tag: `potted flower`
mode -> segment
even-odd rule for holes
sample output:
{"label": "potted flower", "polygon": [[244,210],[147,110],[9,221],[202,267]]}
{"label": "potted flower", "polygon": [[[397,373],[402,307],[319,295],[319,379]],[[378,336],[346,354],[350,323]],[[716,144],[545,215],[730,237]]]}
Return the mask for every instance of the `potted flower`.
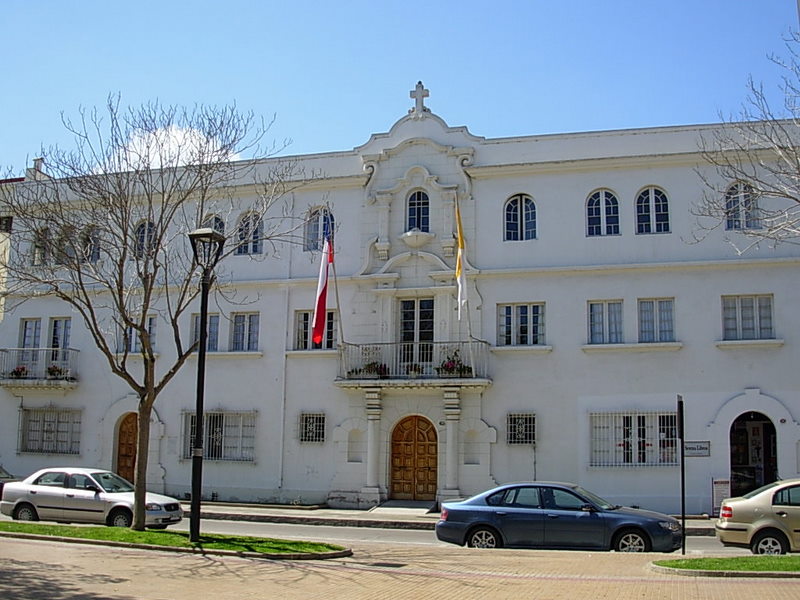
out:
{"label": "potted flower", "polygon": [[27,367],[24,365],[19,365],[10,371],[10,376],[13,378],[17,378],[19,379],[27,377]]}
{"label": "potted flower", "polygon": [[63,378],[66,372],[64,368],[54,364],[52,364],[47,367],[47,374],[49,379],[58,379]]}
{"label": "potted flower", "polygon": [[411,378],[416,378],[422,374],[423,370],[422,366],[417,363],[411,363],[406,366],[406,371],[407,375]]}
{"label": "potted flower", "polygon": [[380,378],[384,378],[388,376],[389,371],[387,365],[376,361],[372,361],[364,365],[363,370],[365,374],[376,375]]}
{"label": "potted flower", "polygon": [[451,353],[447,354],[438,367],[436,367],[437,374],[446,377],[472,377],[472,367],[464,363],[460,356],[459,350],[457,349]]}

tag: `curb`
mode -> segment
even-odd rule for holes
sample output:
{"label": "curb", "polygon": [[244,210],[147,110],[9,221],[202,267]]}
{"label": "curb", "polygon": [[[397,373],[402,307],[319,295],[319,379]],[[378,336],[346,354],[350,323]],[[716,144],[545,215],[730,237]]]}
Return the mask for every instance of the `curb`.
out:
{"label": "curb", "polygon": [[[435,530],[435,522],[413,521],[404,521],[326,517],[299,516],[253,514],[217,513],[201,511],[201,519],[239,521],[317,525],[375,528],[402,529]],[[190,513],[186,512],[183,517],[189,519]]]}
{"label": "curb", "polygon": [[705,577],[728,578],[778,578],[795,579],[800,578],[800,572],[751,571],[731,571],[701,570],[683,569],[656,565],[651,562],[648,567],[654,571],[660,573],[688,577]]}
{"label": "curb", "polygon": [[220,550],[197,548],[184,548],[147,544],[141,544],[103,540],[42,535],[11,532],[0,532],[0,537],[4,537],[78,544],[128,548],[206,555],[230,556],[271,560],[320,560],[349,557],[353,555],[352,549],[347,549],[322,553],[279,553],[269,554],[250,552],[243,552],[228,550]]}
{"label": "curb", "polygon": [[[417,530],[434,530],[437,523],[433,520],[429,521],[411,520],[382,520],[376,519],[354,518],[321,517],[301,515],[249,514],[201,511],[201,519],[218,520],[259,522],[266,523],[279,523],[334,526]],[[698,536],[713,537],[715,533],[713,527],[687,527],[686,536]],[[184,518],[190,518],[190,511],[185,511]]]}

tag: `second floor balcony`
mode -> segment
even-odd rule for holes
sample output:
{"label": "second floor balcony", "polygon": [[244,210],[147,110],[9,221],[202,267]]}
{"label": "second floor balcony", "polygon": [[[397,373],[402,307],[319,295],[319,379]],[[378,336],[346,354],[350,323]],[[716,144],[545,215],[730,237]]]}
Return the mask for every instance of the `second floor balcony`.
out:
{"label": "second floor balcony", "polygon": [[362,344],[343,343],[339,346],[340,356],[338,383],[343,387],[354,387],[370,385],[393,386],[405,386],[409,385],[429,387],[478,385],[485,386],[490,384],[488,369],[489,343],[477,340],[465,341],[429,342],[382,342]]}
{"label": "second floor balcony", "polygon": [[0,350],[0,386],[7,387],[46,387],[69,388],[77,386],[78,377],[77,364],[78,350],[72,349],[46,348],[5,348]]}

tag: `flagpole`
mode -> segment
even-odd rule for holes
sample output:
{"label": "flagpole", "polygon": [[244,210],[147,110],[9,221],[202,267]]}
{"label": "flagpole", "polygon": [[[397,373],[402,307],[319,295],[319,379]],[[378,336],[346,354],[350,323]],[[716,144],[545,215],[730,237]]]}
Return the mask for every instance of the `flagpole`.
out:
{"label": "flagpole", "polygon": [[339,335],[340,344],[344,345],[345,343],[343,327],[342,320],[342,314],[340,300],[339,296],[338,281],[338,277],[337,279],[335,260],[332,264],[334,288],[336,300],[336,305],[338,316],[338,326],[340,337]]}
{"label": "flagpole", "polygon": [[464,265],[466,252],[458,196],[456,195],[454,202],[456,220],[458,248],[456,264],[456,280],[458,292],[457,296],[458,310],[458,317],[460,322],[461,316],[461,306],[463,302],[467,322],[469,363],[473,375],[476,375],[472,330],[467,289],[466,274],[464,270]]}

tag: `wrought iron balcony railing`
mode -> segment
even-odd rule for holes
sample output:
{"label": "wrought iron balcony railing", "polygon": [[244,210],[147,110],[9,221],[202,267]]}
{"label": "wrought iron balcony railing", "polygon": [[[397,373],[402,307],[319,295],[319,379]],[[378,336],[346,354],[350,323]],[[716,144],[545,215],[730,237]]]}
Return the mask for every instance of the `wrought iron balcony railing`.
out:
{"label": "wrought iron balcony railing", "polygon": [[57,385],[61,382],[76,382],[78,378],[77,365],[78,350],[72,349],[46,348],[8,348],[0,350],[0,385],[24,385],[39,384],[43,382],[52,382]]}
{"label": "wrought iron balcony railing", "polygon": [[340,345],[340,367],[339,378],[347,380],[372,379],[398,379],[479,378],[488,379],[488,366],[489,346],[487,342],[473,340],[459,342],[455,341],[441,342],[385,342],[362,344],[345,343]]}

